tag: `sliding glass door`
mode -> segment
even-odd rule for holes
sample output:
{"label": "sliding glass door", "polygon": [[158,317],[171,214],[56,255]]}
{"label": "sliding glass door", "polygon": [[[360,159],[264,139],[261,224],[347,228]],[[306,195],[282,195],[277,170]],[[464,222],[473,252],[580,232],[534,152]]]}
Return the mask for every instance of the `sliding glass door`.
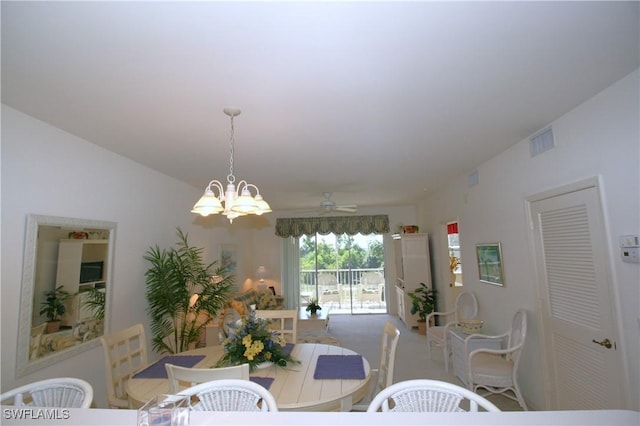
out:
{"label": "sliding glass door", "polygon": [[386,313],[384,269],[384,249],[382,235],[378,234],[361,235],[331,234],[324,235],[316,234],[312,235],[303,235],[299,240],[300,284],[300,306],[305,306],[315,298],[323,309],[328,309],[333,313]]}

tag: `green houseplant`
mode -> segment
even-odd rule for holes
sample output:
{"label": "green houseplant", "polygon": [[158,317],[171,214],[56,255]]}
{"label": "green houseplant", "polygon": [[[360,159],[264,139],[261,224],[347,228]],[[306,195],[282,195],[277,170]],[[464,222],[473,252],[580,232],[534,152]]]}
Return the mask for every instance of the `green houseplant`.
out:
{"label": "green houseplant", "polygon": [[105,314],[106,292],[96,288],[91,287],[88,291],[88,296],[85,302],[87,306],[92,310],[93,316],[96,320],[103,320]]}
{"label": "green houseplant", "polygon": [[419,318],[418,323],[418,329],[421,334],[426,334],[426,317],[431,313],[435,311],[436,303],[436,290],[429,288],[426,284],[421,282],[419,286],[414,292],[408,293],[408,295],[411,299],[412,303],[411,310],[410,309],[411,314],[417,314]]}
{"label": "green houseplant", "polygon": [[44,292],[45,299],[41,305],[40,315],[45,315],[47,319],[47,333],[52,333],[57,331],[60,326],[60,317],[66,313],[66,303],[71,297],[70,293],[63,289],[63,285],[52,290]]}
{"label": "green houseplant", "polygon": [[178,241],[175,247],[165,250],[156,246],[148,249],[144,257],[151,265],[145,274],[146,284],[146,296],[149,304],[147,310],[151,318],[152,348],[158,352],[179,353],[194,347],[198,343],[205,328],[223,308],[233,287],[234,277],[228,274],[224,267],[218,267],[216,260],[206,265],[202,259],[202,248],[193,247],[188,244],[188,236],[179,228],[177,229]]}
{"label": "green houseplant", "polygon": [[318,301],[316,298],[312,298],[308,304],[306,308],[306,311],[310,312],[312,315],[317,313],[317,311],[322,309],[320,305],[318,305]]}

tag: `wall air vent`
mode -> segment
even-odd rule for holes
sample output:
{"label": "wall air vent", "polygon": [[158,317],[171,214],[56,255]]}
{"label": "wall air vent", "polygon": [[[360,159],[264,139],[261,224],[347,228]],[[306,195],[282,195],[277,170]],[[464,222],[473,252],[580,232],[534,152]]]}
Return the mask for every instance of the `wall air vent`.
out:
{"label": "wall air vent", "polygon": [[530,138],[530,154],[532,158],[555,147],[554,137],[551,127],[540,132],[534,136]]}
{"label": "wall air vent", "polygon": [[475,171],[468,175],[468,186],[470,187],[478,184],[479,182],[479,177],[477,169],[476,171]]}

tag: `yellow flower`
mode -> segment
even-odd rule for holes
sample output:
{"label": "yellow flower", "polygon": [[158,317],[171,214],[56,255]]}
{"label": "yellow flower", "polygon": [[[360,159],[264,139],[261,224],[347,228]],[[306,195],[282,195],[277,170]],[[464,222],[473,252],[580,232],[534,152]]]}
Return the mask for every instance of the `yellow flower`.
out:
{"label": "yellow flower", "polygon": [[248,348],[251,346],[252,342],[252,336],[250,335],[246,335],[242,340],[243,345],[247,348]]}

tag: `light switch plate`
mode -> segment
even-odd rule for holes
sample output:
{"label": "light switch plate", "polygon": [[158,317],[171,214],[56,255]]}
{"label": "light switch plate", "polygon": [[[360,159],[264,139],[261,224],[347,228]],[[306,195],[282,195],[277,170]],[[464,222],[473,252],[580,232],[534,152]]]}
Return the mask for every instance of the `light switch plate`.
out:
{"label": "light switch plate", "polygon": [[624,248],[633,247],[640,247],[640,236],[636,235],[623,235],[619,237],[620,245],[620,247]]}

